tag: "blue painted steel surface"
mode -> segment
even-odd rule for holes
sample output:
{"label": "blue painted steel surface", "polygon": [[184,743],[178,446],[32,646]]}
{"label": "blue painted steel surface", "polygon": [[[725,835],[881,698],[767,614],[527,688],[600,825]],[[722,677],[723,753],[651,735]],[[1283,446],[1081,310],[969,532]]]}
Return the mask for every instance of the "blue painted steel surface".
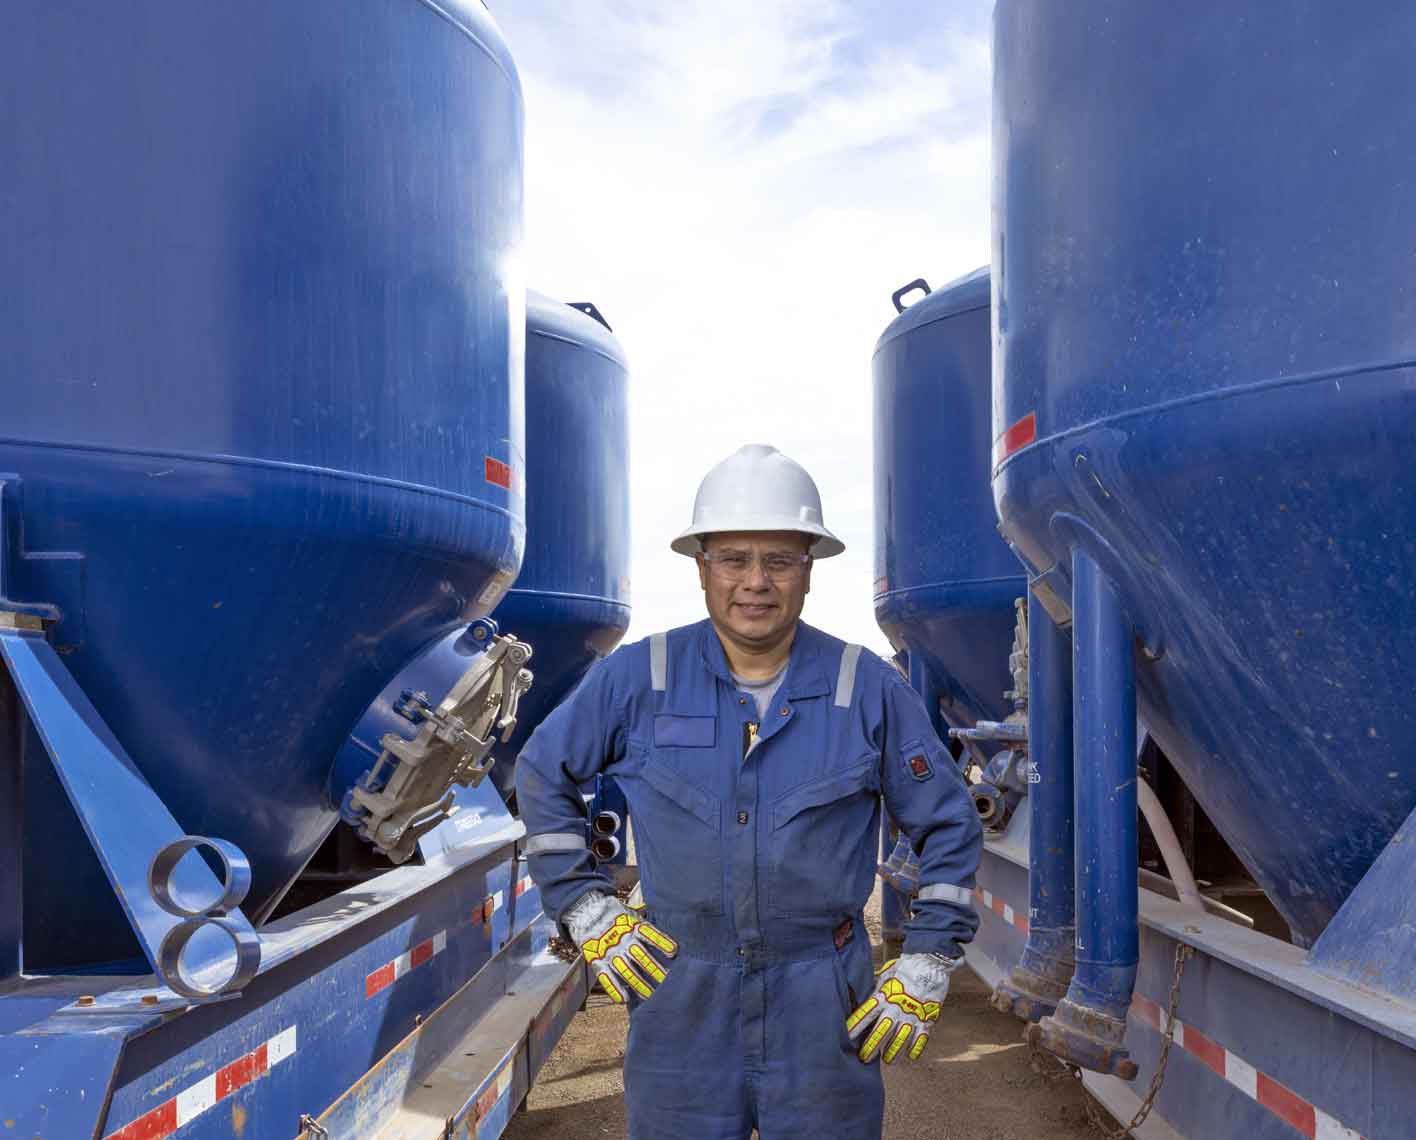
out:
{"label": "blue painted steel surface", "polygon": [[[351,1089],[360,1111],[340,1137],[361,1137],[419,1087],[420,1075],[478,1020],[492,1014],[529,965],[550,982],[544,1007],[527,1008],[523,1024],[504,1040],[494,1030],[481,1043],[488,1049],[513,1048],[520,1039],[542,1059],[569,1018],[559,977],[571,978],[579,966],[556,963],[544,953],[551,926],[542,917],[538,895],[510,842],[495,837],[517,833],[493,789],[480,834],[449,855],[446,869],[407,867],[274,923],[266,934],[270,961],[240,999],[175,1011],[143,1004],[151,983],[83,977],[25,985],[43,996],[12,992],[0,999],[0,1100],[18,1135],[150,1137],[169,1134],[157,1125],[203,1101],[201,1082],[210,1081],[216,1103],[182,1126],[180,1136],[211,1140],[241,1133],[233,1122],[245,1121],[248,1135],[288,1134],[300,1112],[317,1115]],[[466,991],[433,1034],[424,1032],[401,1069],[395,1056],[435,1009]],[[79,992],[100,995],[88,1010],[73,1003]],[[260,1050],[279,1036],[281,1052]],[[181,1094],[186,1109],[170,1103]],[[112,1081],[111,1105],[103,1098]]]}
{"label": "blue painted steel surface", "polygon": [[1030,1031],[1030,1039],[1090,1069],[1132,1076],[1135,1070],[1121,1046],[1136,976],[1138,957],[1138,843],[1134,634],[1114,585],[1085,550],[1073,550],[1073,689],[1075,828],[1076,969],[1066,995],[1055,1012]]}
{"label": "blue painted steel surface", "polygon": [[[257,936],[238,908],[249,884],[249,865],[233,850],[223,884],[197,853],[181,851],[193,845],[90,704],[42,633],[0,628],[0,656],[47,753],[149,964],[169,984],[193,997],[215,983],[197,980],[197,975],[212,972],[233,982],[233,988],[255,971],[260,958]],[[175,860],[156,879],[149,876],[157,856],[172,854]],[[68,906],[71,900],[52,901],[54,905]],[[184,909],[180,904],[191,900],[197,904]]]}
{"label": "blue painted steel surface", "polygon": [[912,682],[953,727],[970,727],[979,719],[1002,720],[1011,710],[1003,695],[1011,686],[1007,660],[1014,619],[1013,603],[1026,589],[1020,565],[997,534],[993,503],[978,474],[987,468],[990,439],[989,407],[990,347],[989,276],[985,268],[949,284],[907,308],[881,335],[873,359],[875,415],[876,620],[894,646],[909,651]]}
{"label": "blue painted steel surface", "polygon": [[1074,761],[1076,852],[1076,916],[1079,951],[1071,994],[1083,1004],[1122,1018],[1129,1005],[1137,958],[1138,823],[1136,781],[1136,727],[1133,634],[1115,589],[1090,556],[1080,549],[1074,551]]}
{"label": "blue painted steel surface", "polygon": [[[59,607],[52,638],[83,691],[185,831],[233,840],[253,861],[252,917],[262,917],[336,820],[326,778],[339,743],[384,682],[426,645],[493,607],[517,570],[523,544],[521,387],[524,289],[514,272],[521,208],[521,98],[514,67],[484,7],[473,0],[400,0],[350,11],[335,0],[190,6],[153,0],[118,6],[61,0],[38,7],[0,37],[0,102],[32,110],[0,121],[5,304],[0,310],[5,418],[0,467],[24,479],[23,540],[13,531],[7,601]],[[26,748],[26,960],[33,970],[131,955],[137,948],[43,753]]]}
{"label": "blue painted steel surface", "polygon": [[1026,945],[1016,966],[999,989],[995,1004],[1025,1020],[1036,1020],[1054,1011],[1070,984],[1075,966],[1076,882],[1074,792],[1074,743],[1072,651],[1069,636],[1057,628],[1035,596],[1028,597],[1029,672],[1028,751],[1034,781],[1029,785],[1030,845],[1028,896],[1029,931]]}
{"label": "blue painted steel surface", "polygon": [[535,684],[523,700],[518,727],[509,742],[497,748],[493,779],[509,794],[517,755],[533,729],[579,681],[594,661],[608,654],[622,639],[630,621],[627,364],[617,339],[598,321],[549,297],[530,291],[526,301],[527,547],[519,577],[494,614],[502,629],[533,645]]}
{"label": "blue painted steel surface", "polygon": [[1081,517],[1096,535],[1079,541],[1117,583],[1146,643],[1138,678],[1141,715],[1189,788],[1305,945],[1317,937],[1416,804],[1416,711],[1408,686],[1416,670],[1416,486],[1408,456],[1416,428],[1416,310],[1408,252],[1416,236],[1408,186],[1416,172],[1416,77],[1406,49],[1416,35],[1416,7],[1389,1],[1352,13],[1316,0],[1261,13],[1218,3],[1185,5],[1000,0],[995,19],[994,177],[995,433],[1035,415],[1036,442],[1003,459],[993,486],[1005,533],[1037,573],[1051,571],[1063,600],[1070,536],[1052,526],[1059,511]]}
{"label": "blue painted steel surface", "polygon": [[1310,958],[1314,966],[1359,985],[1382,991],[1410,1001],[1416,1001],[1416,893],[1411,886],[1416,883],[1416,814],[1414,810],[1315,944]]}
{"label": "blue painted steel surface", "polygon": [[[1125,1043],[1141,1072],[1131,1084],[1084,1073],[1090,1087],[1128,1120],[1158,1066],[1178,943],[1191,947],[1178,992],[1178,1029],[1153,1114],[1186,1140],[1291,1140],[1296,1136],[1410,1140],[1416,1071],[1416,1003],[1392,1000],[1330,977],[1308,964],[1303,950],[1210,915],[1199,916],[1178,903],[1143,889],[1140,893],[1142,922],[1136,994]],[[977,881],[991,905],[981,906],[982,923],[967,951],[969,964],[990,984],[1007,975],[1022,950],[1022,935],[997,912],[1006,906],[1017,907],[1026,896],[1028,798],[1004,837],[987,841]]]}

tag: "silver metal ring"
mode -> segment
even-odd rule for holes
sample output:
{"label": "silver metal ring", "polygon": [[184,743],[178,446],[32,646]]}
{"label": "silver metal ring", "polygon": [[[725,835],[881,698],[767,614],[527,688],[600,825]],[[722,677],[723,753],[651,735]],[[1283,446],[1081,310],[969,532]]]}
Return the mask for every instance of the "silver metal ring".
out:
{"label": "silver metal ring", "polygon": [[[162,909],[175,916],[183,918],[224,914],[239,907],[251,886],[251,869],[249,861],[239,848],[225,840],[196,836],[186,836],[165,846],[154,857],[148,870],[148,887],[154,899]],[[181,901],[174,889],[173,878],[177,867],[187,853],[204,848],[212,852],[221,865],[220,892],[207,899]]]}
{"label": "silver metal ring", "polygon": [[[181,996],[198,1001],[206,1000],[244,988],[257,975],[261,959],[261,937],[239,913],[233,918],[204,916],[189,918],[171,928],[163,939],[159,949],[159,969],[164,983]],[[182,960],[183,952],[198,931],[209,926],[216,926],[229,938],[235,951],[230,972],[215,985],[200,983],[195,977],[184,972]]]}

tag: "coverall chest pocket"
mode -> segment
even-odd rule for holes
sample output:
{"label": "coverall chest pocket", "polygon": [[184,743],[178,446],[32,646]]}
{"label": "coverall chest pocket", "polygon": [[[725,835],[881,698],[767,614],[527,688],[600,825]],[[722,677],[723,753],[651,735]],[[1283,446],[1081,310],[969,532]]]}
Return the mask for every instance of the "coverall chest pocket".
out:
{"label": "coverall chest pocket", "polygon": [[649,753],[637,770],[618,777],[623,789],[632,796],[630,805],[634,839],[647,903],[653,908],[693,911],[708,915],[720,915],[724,909],[724,892],[721,831],[721,803],[719,798],[679,774],[661,758]]}
{"label": "coverall chest pocket", "polygon": [[877,848],[879,772],[873,755],[843,769],[805,783],[781,795],[773,802],[768,857],[768,900],[770,913],[781,916],[851,913],[864,904],[874,884]]}

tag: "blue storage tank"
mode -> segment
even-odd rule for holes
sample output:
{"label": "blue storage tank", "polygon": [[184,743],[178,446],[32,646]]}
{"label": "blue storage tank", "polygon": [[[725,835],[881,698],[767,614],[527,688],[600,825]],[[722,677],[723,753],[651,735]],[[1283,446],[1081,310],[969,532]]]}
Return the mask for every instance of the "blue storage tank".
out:
{"label": "blue storage tank", "polygon": [[[522,382],[525,290],[517,271],[521,226],[522,101],[515,69],[480,0],[401,1],[351,7],[336,0],[258,0],[234,6],[161,2],[115,5],[53,0],[12,21],[0,41],[0,130],[3,372],[4,604],[58,618],[48,633],[80,687],[185,830],[235,841],[254,865],[247,914],[266,915],[335,822],[339,793],[327,783],[338,747],[385,683],[424,648],[494,609],[517,572],[524,544]],[[32,730],[24,748],[25,963],[32,971],[135,955],[136,941]]]}
{"label": "blue storage tank", "polygon": [[[1008,659],[1015,619],[1014,603],[1027,589],[1021,566],[997,533],[993,501],[978,473],[987,469],[989,451],[991,351],[989,270],[985,267],[944,286],[904,309],[880,336],[873,358],[876,551],[875,618],[895,648],[908,652],[912,681],[951,727],[968,728],[980,720],[1002,720],[1013,710],[1003,694],[1012,687]],[[895,295],[897,305],[910,287]]]}
{"label": "blue storage tank", "polygon": [[[1409,453],[1416,434],[1416,292],[1411,289],[1416,72],[1410,66],[1416,8],[1396,2],[1349,9],[1315,0],[1285,5],[1280,16],[1236,6],[1001,0],[995,23],[994,225],[996,501],[1006,535],[1038,577],[1035,587],[1059,622],[1069,621],[1073,586],[1116,598],[1141,639],[1136,668],[1140,712],[1193,793],[1305,945],[1319,936],[1416,804],[1416,638],[1416,484]],[[1086,557],[1086,582],[1072,580],[1077,551]]]}
{"label": "blue storage tank", "polygon": [[628,370],[620,345],[592,305],[583,307],[594,315],[531,291],[526,304],[526,482],[527,546],[519,577],[493,615],[502,629],[535,646],[535,683],[520,705],[517,727],[510,740],[496,748],[497,763],[492,774],[505,794],[511,791],[515,757],[531,732],[597,660],[614,649],[630,625],[630,542],[627,398]]}

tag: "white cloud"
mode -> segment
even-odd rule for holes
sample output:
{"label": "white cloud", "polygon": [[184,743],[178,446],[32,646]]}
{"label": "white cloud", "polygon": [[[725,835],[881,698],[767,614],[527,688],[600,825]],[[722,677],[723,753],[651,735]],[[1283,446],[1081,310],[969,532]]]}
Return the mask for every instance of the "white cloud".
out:
{"label": "white cloud", "polygon": [[631,637],[697,618],[703,609],[690,563],[667,552],[667,541],[686,524],[696,484],[708,467],[745,442],[772,442],[806,465],[821,486],[828,523],[848,545],[848,554],[819,566],[805,617],[837,635],[886,650],[872,615],[873,554],[870,365],[874,341],[892,316],[889,293],[916,275],[944,281],[986,262],[988,253],[988,51],[983,32],[986,1],[916,7],[909,29],[873,28],[870,7],[833,2],[768,4],[757,0],[583,1],[575,5],[522,0],[496,9],[521,70],[527,101],[527,259],[532,287],[572,300],[593,299],[606,314],[630,355],[635,615]]}

